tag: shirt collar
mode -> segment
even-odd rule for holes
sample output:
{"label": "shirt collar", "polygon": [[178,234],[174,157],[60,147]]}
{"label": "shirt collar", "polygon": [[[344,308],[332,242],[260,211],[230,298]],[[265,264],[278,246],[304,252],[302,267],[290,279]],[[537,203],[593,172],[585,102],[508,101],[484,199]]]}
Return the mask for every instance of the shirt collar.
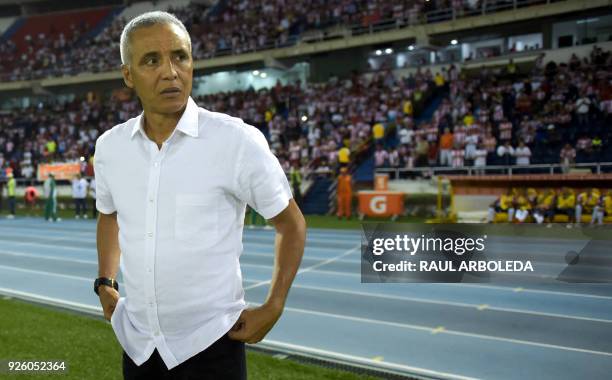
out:
{"label": "shirt collar", "polygon": [[[194,100],[189,96],[186,107],[175,129],[180,131],[192,137],[197,138],[199,134],[198,111],[198,107]],[[142,132],[143,136],[146,136],[144,129],[143,120],[144,110],[136,119],[131,132],[131,138],[133,138],[139,130]]]}

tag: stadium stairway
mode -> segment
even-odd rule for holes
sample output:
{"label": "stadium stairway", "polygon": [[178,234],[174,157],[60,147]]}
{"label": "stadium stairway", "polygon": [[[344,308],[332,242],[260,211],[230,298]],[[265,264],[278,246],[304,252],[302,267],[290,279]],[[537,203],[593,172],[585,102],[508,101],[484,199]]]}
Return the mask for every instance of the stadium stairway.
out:
{"label": "stadium stairway", "polygon": [[34,39],[38,38],[39,33],[45,33],[46,37],[50,37],[50,31],[53,30],[55,34],[64,33],[67,39],[71,38],[73,32],[70,28],[72,24],[79,25],[86,23],[90,27],[84,32],[86,34],[108,16],[113,11],[113,7],[100,8],[78,11],[78,21],[75,23],[75,11],[29,16],[24,20],[18,20],[15,25],[19,28],[11,28],[5,35],[11,35],[11,39],[15,42],[18,52],[23,52],[27,50],[27,46],[25,40],[25,36],[29,34]]}
{"label": "stadium stairway", "polygon": [[332,179],[324,177],[317,177],[303,198],[301,209],[304,214],[318,214],[325,215],[329,210],[329,204],[330,188],[332,184]]}
{"label": "stadium stairway", "polygon": [[91,29],[80,38],[79,43],[82,43],[94,38],[99,34],[105,29],[112,24],[112,23],[123,11],[126,7],[121,6],[113,8],[100,22],[99,22]]}
{"label": "stadium stairway", "polygon": [[[373,155],[374,151],[373,147],[370,147],[369,157],[362,162],[353,173],[353,179],[357,182],[372,182],[374,179],[374,160]],[[448,94],[445,92],[439,92],[439,93],[432,95],[427,105],[423,111],[415,120],[415,124],[417,125],[422,122],[431,120],[434,113],[438,108],[443,99]],[[388,134],[385,138],[385,145],[388,147],[396,147],[399,143],[397,136],[395,132]]]}

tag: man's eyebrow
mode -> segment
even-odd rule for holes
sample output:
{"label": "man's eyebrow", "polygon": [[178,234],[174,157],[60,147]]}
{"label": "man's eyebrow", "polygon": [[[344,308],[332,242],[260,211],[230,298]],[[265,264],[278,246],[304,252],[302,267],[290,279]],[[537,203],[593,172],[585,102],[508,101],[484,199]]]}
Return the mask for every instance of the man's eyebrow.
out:
{"label": "man's eyebrow", "polygon": [[159,56],[159,52],[155,51],[151,51],[146,53],[142,56],[141,61],[146,59],[154,57],[158,57]]}
{"label": "man's eyebrow", "polygon": [[185,49],[181,48],[180,49],[176,49],[171,52],[173,54],[187,54],[187,51]]}

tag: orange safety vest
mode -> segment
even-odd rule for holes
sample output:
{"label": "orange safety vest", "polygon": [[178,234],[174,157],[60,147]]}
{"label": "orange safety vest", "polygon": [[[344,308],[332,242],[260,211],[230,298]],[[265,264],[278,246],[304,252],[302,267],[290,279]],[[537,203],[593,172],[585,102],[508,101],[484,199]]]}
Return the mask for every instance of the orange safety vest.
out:
{"label": "orange safety vest", "polygon": [[352,176],[347,174],[345,175],[340,175],[338,178],[337,189],[337,193],[340,194],[348,194],[352,193],[352,185],[351,187]]}

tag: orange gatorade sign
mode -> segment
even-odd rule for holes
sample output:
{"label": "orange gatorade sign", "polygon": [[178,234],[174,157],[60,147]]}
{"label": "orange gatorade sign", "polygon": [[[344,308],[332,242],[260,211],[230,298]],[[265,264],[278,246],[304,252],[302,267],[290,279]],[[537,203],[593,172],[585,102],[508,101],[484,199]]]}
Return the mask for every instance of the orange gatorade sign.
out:
{"label": "orange gatorade sign", "polygon": [[37,177],[39,181],[43,181],[47,179],[50,173],[54,174],[56,180],[69,180],[73,179],[75,175],[80,173],[80,164],[75,162],[76,163],[65,163],[43,164],[38,165]]}
{"label": "orange gatorade sign", "polygon": [[388,185],[389,175],[387,174],[383,174],[377,173],[379,174],[375,174],[374,185],[374,189],[377,191],[384,191],[388,190]]}
{"label": "orange gatorade sign", "polygon": [[404,193],[400,192],[386,191],[358,191],[359,209],[360,213],[367,216],[377,216],[388,217],[402,214],[404,210]]}

